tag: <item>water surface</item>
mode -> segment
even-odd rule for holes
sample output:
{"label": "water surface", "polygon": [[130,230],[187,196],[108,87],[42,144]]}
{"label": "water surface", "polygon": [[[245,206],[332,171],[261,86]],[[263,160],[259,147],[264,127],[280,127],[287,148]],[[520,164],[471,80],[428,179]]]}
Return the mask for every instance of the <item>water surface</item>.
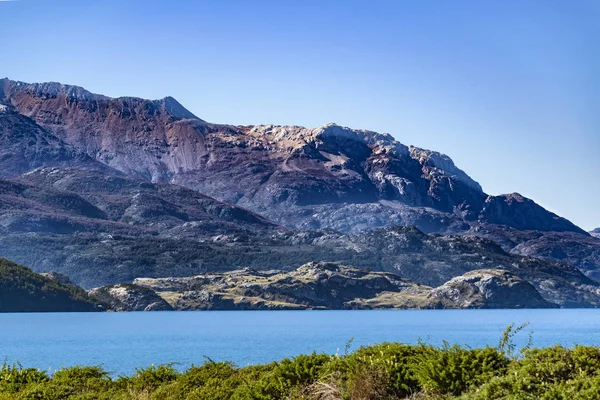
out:
{"label": "water surface", "polygon": [[497,344],[504,328],[512,323],[530,322],[525,333],[518,336],[515,341],[522,346],[527,342],[527,332],[533,331],[534,346],[546,346],[559,343],[566,346],[577,344],[600,345],[600,310],[592,309],[544,310],[428,310],[388,311],[230,311],[196,312],[0,314],[0,358],[20,362],[23,366],[50,369],[76,365],[101,365],[116,375],[133,373],[136,367],[146,367],[152,364],[176,362],[179,368],[202,363],[205,355],[216,361],[230,360],[241,366],[272,361],[314,351],[331,353],[342,352],[348,340],[354,338],[352,347],[389,341],[396,341],[414,344],[420,339],[439,345],[443,340],[473,347]]}

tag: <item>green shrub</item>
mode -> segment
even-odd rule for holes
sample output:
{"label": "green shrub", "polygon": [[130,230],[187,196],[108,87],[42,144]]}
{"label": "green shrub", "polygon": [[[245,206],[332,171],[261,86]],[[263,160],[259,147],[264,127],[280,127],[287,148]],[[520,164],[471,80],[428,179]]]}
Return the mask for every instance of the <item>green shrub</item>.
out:
{"label": "green shrub", "polygon": [[24,368],[19,364],[8,365],[5,361],[0,367],[0,393],[16,393],[20,391],[24,388],[30,385],[46,382],[49,380],[48,376],[46,372],[31,368]]}
{"label": "green shrub", "polygon": [[425,392],[439,394],[448,394],[459,395],[469,388],[490,380],[493,376],[504,373],[509,363],[508,359],[495,348],[487,347],[480,349],[467,349],[457,345],[450,346],[445,342],[441,348],[422,346],[423,350],[415,359],[413,366],[414,373],[419,385]]}
{"label": "green shrub", "polygon": [[291,393],[293,389],[310,385],[317,380],[324,365],[331,360],[331,356],[324,354],[318,354],[314,353],[311,355],[302,355],[289,359],[285,359],[278,363],[274,363],[272,369],[269,373],[263,374],[263,377],[235,394],[237,398],[244,398],[255,400],[278,399],[283,398]]}
{"label": "green shrub", "polygon": [[600,349],[594,347],[578,346],[572,349],[565,348],[557,345],[549,348],[528,350],[524,353],[522,358],[511,363],[505,376],[499,376],[472,393],[474,398],[489,399],[501,399],[514,397],[529,398],[567,399],[576,398],[584,399],[589,398],[600,398],[599,392],[588,398],[586,394],[598,389],[598,375],[600,371]]}
{"label": "green shrub", "polygon": [[422,348],[398,343],[383,343],[378,345],[363,347],[348,356],[333,361],[327,368],[329,373],[337,371],[342,380],[341,384],[345,393],[349,396],[356,392],[357,388],[364,388],[368,386],[379,385],[385,386],[387,395],[399,397],[405,397],[418,390],[418,382],[411,367],[417,355],[422,353]]}
{"label": "green shrub", "polygon": [[126,387],[131,391],[138,393],[149,393],[157,389],[164,384],[171,382],[177,379],[178,375],[177,371],[174,369],[172,364],[167,365],[151,366],[145,369],[137,369],[135,375],[129,378],[121,378],[122,381],[126,383]]}

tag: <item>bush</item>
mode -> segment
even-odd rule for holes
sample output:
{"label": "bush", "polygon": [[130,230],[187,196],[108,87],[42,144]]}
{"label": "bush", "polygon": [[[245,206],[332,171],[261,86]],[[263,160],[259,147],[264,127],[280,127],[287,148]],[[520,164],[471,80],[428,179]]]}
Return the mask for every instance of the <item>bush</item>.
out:
{"label": "bush", "polygon": [[177,379],[178,375],[172,364],[167,365],[151,366],[145,369],[138,369],[133,377],[128,378],[120,377],[121,384],[125,383],[126,388],[136,393],[151,393],[166,383],[172,382]]}
{"label": "bush", "polygon": [[5,361],[0,367],[0,393],[17,393],[27,386],[49,381],[48,375],[44,372],[37,369],[29,368],[25,369],[19,364],[8,365]]}
{"label": "bush", "polygon": [[301,355],[291,359],[285,359],[278,363],[273,363],[270,371],[262,374],[260,379],[238,391],[233,398],[259,400],[267,400],[284,398],[297,389],[303,388],[317,381],[321,374],[322,368],[333,358],[329,355],[312,353],[312,355]]}
{"label": "bush", "polygon": [[[489,399],[499,399],[518,396],[528,396],[532,398],[565,399],[577,398],[599,398],[597,392],[595,396],[587,397],[584,394],[598,388],[598,375],[600,371],[600,350],[596,347],[577,346],[573,350],[558,345],[548,348],[527,350],[522,358],[511,363],[506,375],[492,380],[474,393],[474,398]],[[573,397],[579,391],[583,394]]]}
{"label": "bush", "polygon": [[484,383],[496,375],[504,373],[510,361],[495,348],[489,347],[481,349],[467,349],[457,345],[450,346],[445,342],[442,348],[424,346],[421,354],[417,356],[413,365],[414,374],[421,388],[426,392],[437,394],[448,394],[457,395],[462,393],[471,387]]}
{"label": "bush", "polygon": [[386,388],[385,393],[380,390],[372,390],[371,396],[386,396],[405,397],[418,390],[418,382],[415,377],[412,367],[416,356],[422,353],[423,349],[417,346],[413,346],[397,343],[384,343],[376,346],[363,347],[351,354],[332,363],[329,367],[330,371],[334,370],[347,380],[342,383],[348,396],[358,396],[357,391],[366,392],[366,389],[382,386]]}

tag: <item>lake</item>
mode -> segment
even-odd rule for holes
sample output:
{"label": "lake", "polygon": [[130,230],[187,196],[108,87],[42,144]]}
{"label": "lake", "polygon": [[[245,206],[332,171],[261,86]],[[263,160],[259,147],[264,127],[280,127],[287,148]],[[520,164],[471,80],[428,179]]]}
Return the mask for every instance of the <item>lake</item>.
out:
{"label": "lake", "polygon": [[396,341],[414,344],[420,339],[433,344],[441,344],[443,340],[473,347],[497,344],[504,328],[512,323],[520,324],[526,322],[531,324],[514,340],[521,346],[528,341],[528,332],[533,331],[534,347],[547,346],[559,343],[566,346],[575,344],[600,345],[600,309],[551,309],[546,310],[435,310],[381,311],[225,311],[197,312],[0,314],[0,358],[5,358],[10,362],[19,361],[23,366],[54,370],[64,366],[82,365],[101,365],[115,375],[133,373],[136,367],[146,367],[152,364],[176,362],[179,369],[202,363],[205,355],[216,361],[229,360],[241,366],[272,361],[314,351],[331,353],[342,352],[349,339],[354,338],[351,350],[359,346],[387,341]]}

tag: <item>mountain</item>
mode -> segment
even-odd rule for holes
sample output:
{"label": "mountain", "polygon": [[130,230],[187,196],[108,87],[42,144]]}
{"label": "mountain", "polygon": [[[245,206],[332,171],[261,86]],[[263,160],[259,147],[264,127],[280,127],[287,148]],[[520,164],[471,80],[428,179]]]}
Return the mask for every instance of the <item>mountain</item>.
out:
{"label": "mountain", "polygon": [[[588,234],[567,220],[544,209],[531,200],[517,194],[494,196],[486,194],[478,183],[457,167],[447,155],[401,144],[390,135],[364,130],[355,130],[331,124],[312,129],[294,126],[238,126],[211,124],[198,118],[173,99],[151,100],[130,97],[112,98],[91,93],[82,88],[56,83],[30,84],[2,79],[0,83],[0,103],[30,120],[62,142],[102,164],[130,177],[158,183],[175,183],[219,200],[251,210],[291,229],[332,229],[353,233],[382,226],[413,225],[426,232],[479,234],[502,243],[505,250],[510,251],[518,245],[548,232],[578,233],[586,253],[595,253],[598,246],[587,241]],[[600,266],[593,256],[581,261],[593,275]],[[516,236],[522,241],[506,240],[506,229],[529,233]],[[555,260],[567,261],[578,256],[566,248],[567,257]],[[550,253],[547,248],[539,248],[539,255]]]}
{"label": "mountain", "polygon": [[187,278],[135,279],[136,286],[141,286],[154,291],[169,301],[176,310],[190,310],[279,309],[355,309],[394,308],[398,309],[421,308],[543,308],[556,307],[551,303],[545,301],[531,284],[505,271],[493,270],[472,271],[463,276],[455,278],[438,288],[434,289],[408,281],[397,275],[354,268],[335,263],[309,263],[287,273],[277,270],[267,271],[241,270],[218,274],[207,274]]}
{"label": "mountain", "polygon": [[29,269],[4,259],[0,259],[0,312],[58,312],[81,311],[102,311],[101,304],[95,299],[89,296],[82,289],[72,285],[63,283],[51,277],[35,273]]}
{"label": "mountain", "polygon": [[590,232],[590,236],[591,235],[595,237],[600,238],[600,228],[598,228],[594,229],[594,230]]}
{"label": "mountain", "polygon": [[[88,156],[130,176],[156,182],[177,183],[218,199],[248,208],[289,227],[314,229],[331,228],[346,231],[356,231],[362,228],[393,224],[414,225],[425,231],[467,230],[470,222],[481,221],[524,229],[547,231],[570,231],[586,234],[581,229],[518,195],[489,196],[482,191],[481,186],[455,165],[449,157],[436,152],[403,145],[390,135],[364,130],[354,130],[330,124],[314,129],[291,126],[235,126],[211,124],[199,119],[170,97],[153,101],[130,97],[114,98],[93,94],[79,87],[55,83],[31,84],[4,79],[0,81],[1,101]],[[533,213],[523,221],[521,216]]]}
{"label": "mountain", "polygon": [[[37,271],[59,270],[86,288],[124,283],[142,276],[157,278],[234,270],[242,267],[292,269],[311,261],[333,261],[395,273],[420,284],[437,287],[472,270],[502,269],[530,282],[547,300],[562,306],[597,306],[597,278],[600,278],[600,241],[576,226],[519,194],[489,195],[445,154],[402,144],[390,135],[329,124],[316,128],[265,125],[243,126],[212,124],[197,117],[171,97],[153,101],[131,97],[113,98],[91,93],[83,88],[55,83],[31,84],[2,79],[0,83],[0,163],[3,167],[0,177],[0,254],[31,266]],[[415,228],[382,228],[397,225]]]}

